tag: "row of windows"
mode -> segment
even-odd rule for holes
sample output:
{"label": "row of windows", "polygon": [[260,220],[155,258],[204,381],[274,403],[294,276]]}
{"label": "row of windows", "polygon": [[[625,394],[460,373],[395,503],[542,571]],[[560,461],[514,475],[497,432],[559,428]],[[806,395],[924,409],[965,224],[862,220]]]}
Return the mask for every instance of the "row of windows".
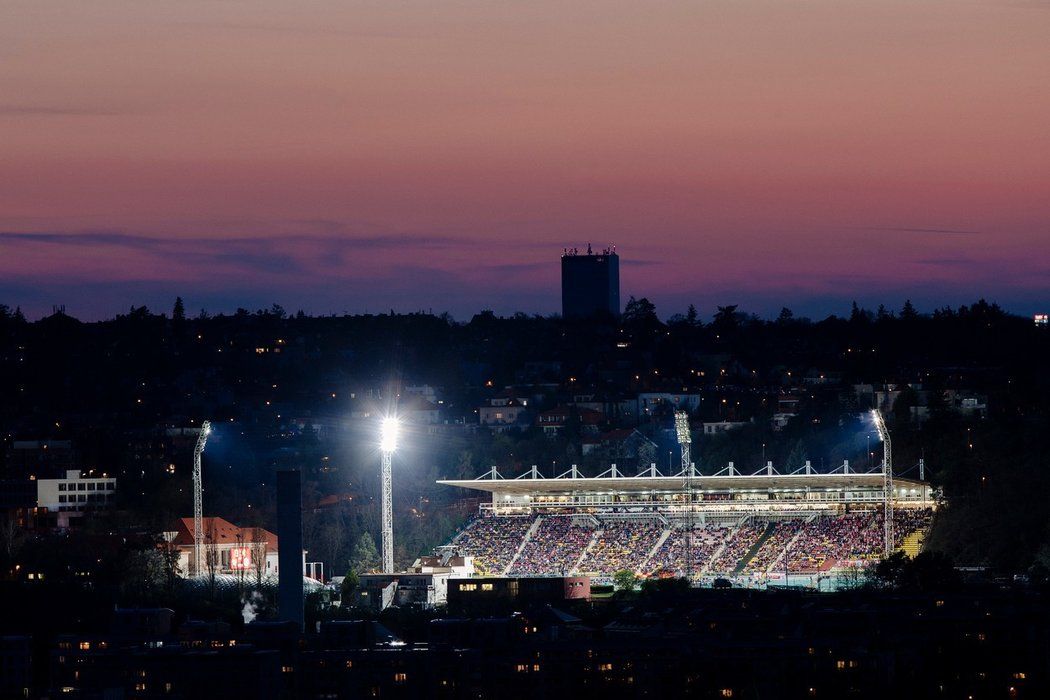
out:
{"label": "row of windows", "polygon": [[107,502],[113,500],[115,494],[80,494],[71,496],[61,495],[58,496],[59,503],[67,503],[86,502],[90,503]]}
{"label": "row of windows", "polygon": [[58,491],[83,491],[106,490],[115,490],[115,480],[102,482],[90,481],[68,482],[60,482],[58,485]]}
{"label": "row of windows", "polygon": [[[470,583],[460,585],[460,591],[474,591],[478,590],[478,584]],[[493,591],[493,583],[481,583],[481,591]]]}

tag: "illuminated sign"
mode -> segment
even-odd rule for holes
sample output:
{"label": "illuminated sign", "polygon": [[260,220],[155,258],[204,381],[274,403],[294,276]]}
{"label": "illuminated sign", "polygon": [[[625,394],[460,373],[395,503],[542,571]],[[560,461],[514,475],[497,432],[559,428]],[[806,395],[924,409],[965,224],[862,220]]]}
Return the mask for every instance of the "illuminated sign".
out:
{"label": "illuminated sign", "polygon": [[1038,314],[1034,315],[1034,325],[1041,326],[1047,326],[1050,321],[1050,315],[1046,314]]}
{"label": "illuminated sign", "polygon": [[230,550],[230,569],[235,570],[244,570],[252,568],[252,558],[250,548],[246,547],[235,547]]}

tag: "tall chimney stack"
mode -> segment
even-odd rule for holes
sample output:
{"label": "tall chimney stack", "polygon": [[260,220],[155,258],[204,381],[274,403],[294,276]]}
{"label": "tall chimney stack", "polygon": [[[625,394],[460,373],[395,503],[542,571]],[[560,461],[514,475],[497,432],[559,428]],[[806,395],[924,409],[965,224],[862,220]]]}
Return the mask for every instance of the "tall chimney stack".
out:
{"label": "tall chimney stack", "polygon": [[299,470],[282,470],[277,472],[277,511],[279,584],[278,593],[278,619],[297,622],[301,632],[304,623],[303,552],[301,492],[301,476]]}

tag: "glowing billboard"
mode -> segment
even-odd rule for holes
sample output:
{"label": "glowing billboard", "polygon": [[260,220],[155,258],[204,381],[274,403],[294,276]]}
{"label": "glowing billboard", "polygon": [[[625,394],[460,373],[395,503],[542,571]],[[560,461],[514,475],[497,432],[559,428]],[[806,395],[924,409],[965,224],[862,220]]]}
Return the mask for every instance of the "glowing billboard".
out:
{"label": "glowing billboard", "polygon": [[230,550],[230,569],[235,570],[242,570],[251,569],[253,565],[252,560],[251,551],[249,547],[235,547]]}

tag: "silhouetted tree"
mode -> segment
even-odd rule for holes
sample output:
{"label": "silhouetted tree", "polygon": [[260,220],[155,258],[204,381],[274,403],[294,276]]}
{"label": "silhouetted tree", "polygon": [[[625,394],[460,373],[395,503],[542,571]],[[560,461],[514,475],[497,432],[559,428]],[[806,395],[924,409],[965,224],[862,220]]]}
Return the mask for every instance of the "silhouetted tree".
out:
{"label": "silhouetted tree", "polygon": [[621,318],[624,325],[641,328],[661,325],[656,313],[655,305],[644,297],[636,299],[631,295],[626,305]]}
{"label": "silhouetted tree", "polygon": [[697,310],[694,304],[690,304],[687,311],[686,318],[686,323],[691,326],[697,326],[699,322],[699,318]]}
{"label": "silhouetted tree", "polygon": [[903,320],[913,320],[917,319],[919,315],[909,299],[905,301],[900,314],[900,318]]}
{"label": "silhouetted tree", "polygon": [[713,318],[713,325],[716,330],[720,332],[725,332],[736,329],[739,324],[737,312],[738,305],[730,305],[726,306],[718,306],[717,311]]}
{"label": "silhouetted tree", "polygon": [[350,569],[359,573],[365,573],[379,567],[380,563],[380,557],[374,540],[372,536],[369,532],[363,532],[358,539],[353,549],[350,564]]}
{"label": "silhouetted tree", "polygon": [[185,321],[185,308],[181,296],[176,298],[173,309],[172,316],[173,323],[181,323]]}

